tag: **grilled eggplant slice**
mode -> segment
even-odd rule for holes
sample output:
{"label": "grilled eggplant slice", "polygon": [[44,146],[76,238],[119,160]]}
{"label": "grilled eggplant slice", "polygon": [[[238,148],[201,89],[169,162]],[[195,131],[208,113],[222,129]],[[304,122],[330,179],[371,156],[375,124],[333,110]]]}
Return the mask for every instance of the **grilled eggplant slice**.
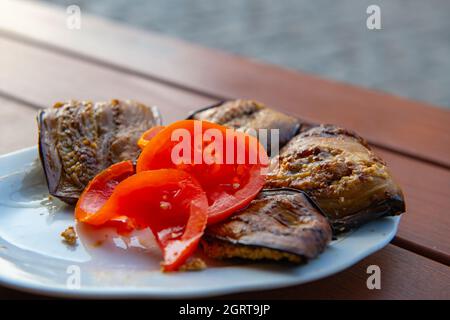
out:
{"label": "grilled eggplant slice", "polygon": [[[294,136],[298,133],[300,126],[298,119],[289,116],[271,109],[261,103],[251,100],[235,100],[233,101],[223,102],[200,110],[192,114],[189,118],[199,120],[205,120],[223,125],[246,132],[254,128],[257,134],[259,129],[279,129],[279,147],[283,146]],[[267,136],[267,150],[270,155],[270,131]]]}
{"label": "grilled eggplant slice", "polygon": [[161,118],[156,107],[149,107],[133,101],[125,101],[113,100],[109,103],[105,102],[93,103],[89,101],[78,101],[74,100],[64,103],[56,103],[53,107],[41,111],[38,116],[39,136],[39,151],[50,194],[70,204],[74,204],[89,181],[98,173],[112,164],[123,160],[135,160],[140,152],[136,142],[142,133],[153,126],[161,124]]}
{"label": "grilled eggplant slice", "polygon": [[326,246],[331,240],[331,227],[316,205],[304,193],[297,190],[284,188],[280,189],[264,190],[251,202],[248,207],[237,213],[225,221],[211,226],[206,231],[202,241],[202,247],[207,255],[214,258],[241,258],[255,260],[265,259],[276,260],[287,260],[291,262],[298,263],[315,257],[324,250]]}
{"label": "grilled eggplant slice", "polygon": [[307,130],[294,137],[280,152],[278,156],[272,159],[271,167],[267,182],[267,187],[290,187],[305,191],[320,207],[328,218],[335,231],[344,231],[358,226],[368,221],[382,216],[397,215],[405,211],[405,203],[401,189],[394,181],[384,161],[373,153],[365,140],[353,132],[330,125],[321,125]]}

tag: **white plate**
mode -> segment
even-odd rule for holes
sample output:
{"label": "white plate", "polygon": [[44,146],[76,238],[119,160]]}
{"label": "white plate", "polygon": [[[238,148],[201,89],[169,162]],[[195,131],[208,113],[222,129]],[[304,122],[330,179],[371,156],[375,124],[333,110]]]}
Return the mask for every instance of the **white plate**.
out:
{"label": "white plate", "polygon": [[49,199],[36,148],[30,148],[0,157],[0,285],[30,292],[55,296],[76,297],[104,297],[125,298],[136,297],[167,298],[200,297],[254,290],[277,288],[301,284],[332,275],[349,267],[386,245],[395,235],[400,217],[382,218],[336,240],[316,259],[302,266],[246,263],[233,264],[208,261],[211,265],[205,270],[198,272],[183,272],[167,274],[159,272],[160,253],[148,231],[142,231],[127,238],[118,236],[111,230],[105,229],[95,232],[82,225],[75,225],[80,238],[76,247],[68,246],[61,241],[60,232],[70,225],[75,226],[72,208],[58,201]]}

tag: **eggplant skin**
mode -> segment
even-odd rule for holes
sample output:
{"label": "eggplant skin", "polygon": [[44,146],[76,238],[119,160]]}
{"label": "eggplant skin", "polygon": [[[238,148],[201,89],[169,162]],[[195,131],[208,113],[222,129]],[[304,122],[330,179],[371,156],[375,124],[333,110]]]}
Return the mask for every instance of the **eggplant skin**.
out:
{"label": "eggplant skin", "polygon": [[281,150],[279,155],[272,160],[266,184],[268,188],[290,187],[304,191],[320,206],[332,225],[335,232],[345,231],[359,226],[368,221],[384,216],[402,214],[405,210],[405,203],[402,191],[394,181],[390,172],[384,161],[373,153],[366,141],[355,133],[351,131],[331,125],[321,125],[306,130],[295,137]]}
{"label": "eggplant skin", "polygon": [[109,102],[97,102],[72,100],[64,103],[58,102],[52,107],[40,111],[37,118],[39,133],[39,152],[47,183],[50,194],[69,204],[74,204],[90,180],[97,174],[114,163],[127,160],[135,160],[141,151],[136,143],[141,134],[146,130],[161,123],[161,118],[156,107],[149,107],[131,100],[123,101],[114,99]]}
{"label": "eggplant skin", "polygon": [[[252,128],[258,132],[259,129],[279,129],[279,147],[283,146],[294,136],[298,133],[301,125],[298,119],[276,111],[259,102],[252,100],[234,100],[232,101],[227,101],[208,107],[199,110],[190,115],[189,119],[204,120],[226,126],[240,131],[249,132]],[[270,132],[268,132],[267,141],[267,150],[269,154],[271,145]]]}
{"label": "eggplant skin", "polygon": [[207,255],[214,258],[239,258],[255,260],[265,259],[274,260],[286,260],[291,262],[298,263],[314,258],[320,254],[331,240],[332,235],[331,228],[327,220],[305,194],[299,191],[285,188],[281,189],[264,190],[244,209],[222,222],[213,225],[207,228],[201,243],[202,247]]}

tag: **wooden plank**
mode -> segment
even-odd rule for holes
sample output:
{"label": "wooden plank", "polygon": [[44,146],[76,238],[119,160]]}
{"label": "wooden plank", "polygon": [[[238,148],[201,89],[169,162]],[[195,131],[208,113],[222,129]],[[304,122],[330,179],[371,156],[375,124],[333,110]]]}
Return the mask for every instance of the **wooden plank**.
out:
{"label": "wooden plank", "polygon": [[407,213],[403,215],[396,241],[394,243],[441,262],[450,266],[450,241],[448,241],[450,233],[450,201],[450,171],[445,169],[441,168],[393,153],[380,149],[374,148],[376,153],[382,157],[387,163],[391,170],[397,182],[401,185],[406,199]]}
{"label": "wooden plank", "polygon": [[[363,260],[354,266],[338,274],[312,283],[280,289],[235,294],[218,297],[220,299],[450,299],[450,269],[441,264],[389,244],[387,247]],[[367,277],[367,267],[371,265],[376,265],[380,267],[381,273],[381,290],[369,290],[366,285]],[[0,287],[0,299],[33,299],[42,297]]]}
{"label": "wooden plank", "polygon": [[[126,74],[122,74],[102,67],[18,42],[0,38],[0,49],[4,56],[0,63],[0,92],[5,92],[21,100],[28,100],[30,104],[38,106],[48,106],[59,100],[65,100],[70,97],[98,100],[106,100],[114,97],[139,99],[144,102],[154,102],[160,106],[163,117],[167,123],[174,120],[184,118],[189,110],[213,102],[203,97]],[[448,202],[450,171],[383,150],[376,150],[386,159],[392,168],[393,173],[403,187],[406,195],[408,210],[401,224],[399,236],[410,244],[426,248],[426,254],[440,261],[446,261],[450,255],[450,245],[448,241],[450,216],[444,213],[450,211],[450,203]]]}
{"label": "wooden plank", "polygon": [[20,149],[35,145],[37,140],[37,129],[35,117],[36,110],[27,106],[22,105],[13,101],[0,97],[0,136],[2,137],[0,140],[0,154],[8,153]]}
{"label": "wooden plank", "polygon": [[180,113],[186,114],[191,110],[210,104],[213,100],[181,90],[174,89],[159,83],[150,81],[127,74],[121,73],[88,63],[49,52],[45,50],[28,46],[11,40],[0,38],[0,51],[2,55],[0,62],[0,91],[5,95],[11,95],[31,105],[42,108],[50,106],[59,101],[65,101],[69,99],[87,99],[95,101],[105,101],[113,98],[122,99],[134,99],[150,105],[156,105],[168,111],[163,114],[164,121],[169,122],[178,119]]}
{"label": "wooden plank", "polygon": [[[354,266],[336,275],[308,284],[282,289],[230,295],[222,297],[228,299],[450,299],[450,268],[428,259],[392,245],[388,245],[386,248],[368,257]],[[381,273],[381,290],[368,290],[366,283],[368,276],[367,267],[371,265],[376,265],[380,267]]]}
{"label": "wooden plank", "polygon": [[84,59],[93,60],[140,77],[157,78],[194,91],[217,97],[251,97],[272,105],[279,109],[313,122],[335,123],[356,130],[375,144],[450,168],[450,130],[448,126],[450,122],[450,112],[432,107],[428,104],[411,101],[381,93],[317,78],[313,76],[290,71],[172,39],[153,33],[142,31],[88,15],[83,13],[82,30],[70,30],[65,27],[66,15],[63,10],[21,1],[4,0],[0,5],[0,26],[4,34],[13,34],[34,41],[45,46],[53,46],[77,55]]}

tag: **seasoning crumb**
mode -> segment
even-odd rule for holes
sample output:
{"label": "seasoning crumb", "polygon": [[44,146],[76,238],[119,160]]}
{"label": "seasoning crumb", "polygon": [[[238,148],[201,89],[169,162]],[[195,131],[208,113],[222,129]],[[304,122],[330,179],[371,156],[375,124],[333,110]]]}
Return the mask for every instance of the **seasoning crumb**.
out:
{"label": "seasoning crumb", "polygon": [[60,234],[63,239],[67,244],[72,245],[72,246],[76,244],[77,238],[77,236],[75,230],[73,226],[70,226],[66,229]]}
{"label": "seasoning crumb", "polygon": [[200,258],[191,258],[180,267],[179,271],[199,271],[205,269],[207,266],[205,262]]}

